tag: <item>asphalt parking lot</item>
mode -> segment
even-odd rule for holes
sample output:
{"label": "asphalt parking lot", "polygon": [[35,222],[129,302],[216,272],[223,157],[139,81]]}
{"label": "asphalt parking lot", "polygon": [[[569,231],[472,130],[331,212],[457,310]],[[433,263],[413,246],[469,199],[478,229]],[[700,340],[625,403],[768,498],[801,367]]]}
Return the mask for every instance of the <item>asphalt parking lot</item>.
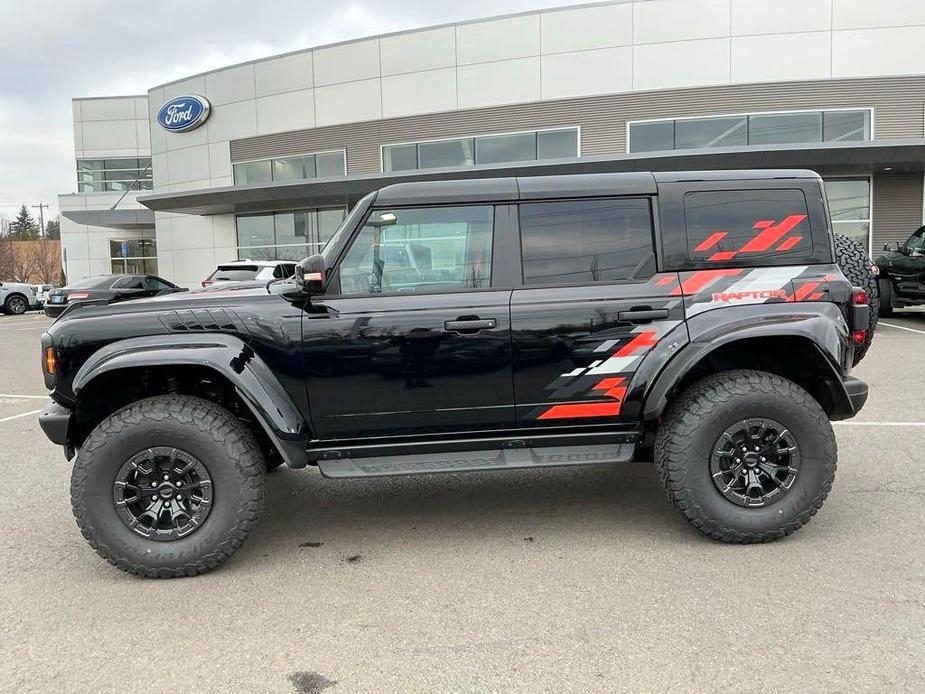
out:
{"label": "asphalt parking lot", "polygon": [[674,513],[647,464],[353,481],[326,480],[314,471],[279,470],[268,477],[268,501],[262,523],[236,555],[217,572],[191,580],[153,581],[131,577],[107,565],[84,543],[71,516],[68,493],[69,465],[40,432],[34,412],[45,404],[37,341],[49,319],[35,313],[0,320],[0,692],[474,692],[823,691],[920,692],[925,690],[925,370],[925,312],[886,320],[868,357],[855,372],[872,386],[870,400],[858,419],[836,426],[840,455],[835,487],[821,513],[805,529],[782,541],[760,546],[727,546],[705,539]]}

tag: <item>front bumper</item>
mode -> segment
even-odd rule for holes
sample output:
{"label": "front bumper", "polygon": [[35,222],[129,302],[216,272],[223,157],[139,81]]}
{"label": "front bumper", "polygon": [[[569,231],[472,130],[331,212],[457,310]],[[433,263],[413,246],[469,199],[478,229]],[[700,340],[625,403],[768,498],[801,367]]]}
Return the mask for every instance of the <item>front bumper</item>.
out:
{"label": "front bumper", "polygon": [[72,410],[64,407],[54,402],[50,402],[42,411],[39,415],[39,422],[40,426],[47,437],[52,443],[62,446],[66,446],[68,442],[68,433]]}
{"label": "front bumper", "polygon": [[867,383],[856,378],[848,376],[843,381],[844,388],[855,414],[862,409],[868,397],[869,389]]}

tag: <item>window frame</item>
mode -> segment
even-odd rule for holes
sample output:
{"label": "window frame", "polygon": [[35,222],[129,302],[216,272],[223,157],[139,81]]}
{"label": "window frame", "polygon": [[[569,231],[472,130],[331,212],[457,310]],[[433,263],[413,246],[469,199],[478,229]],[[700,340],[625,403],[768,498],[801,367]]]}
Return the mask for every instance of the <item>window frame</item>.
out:
{"label": "window frame", "polygon": [[[518,285],[510,264],[505,262],[505,256],[509,258],[512,250],[511,239],[517,228],[511,224],[510,208],[516,208],[516,204],[502,203],[490,200],[475,202],[458,202],[411,204],[396,206],[381,206],[371,205],[349,234],[349,238],[343,242],[331,266],[331,279],[323,295],[324,299],[347,299],[366,300],[382,298],[391,299],[398,297],[414,297],[443,294],[486,292],[513,289]],[[488,287],[457,287],[408,292],[374,293],[341,293],[340,274],[343,262],[372,215],[390,209],[424,209],[455,208],[460,207],[491,207],[493,212],[490,277]]]}
{"label": "window frame", "polygon": [[[463,140],[469,139],[473,140],[473,156],[474,162],[472,166],[480,166],[476,159],[476,139],[481,138],[535,134],[546,132],[574,130],[576,134],[576,157],[582,157],[582,139],[581,124],[573,124],[509,131],[488,132],[473,134],[461,134],[428,139],[382,143],[379,147],[379,173],[396,173],[431,170],[420,167],[420,155],[416,150],[417,169],[404,169],[392,172],[385,169],[385,147],[416,146],[422,144]],[[523,161],[546,161],[540,159]]]}
{"label": "window frame", "polygon": [[[598,287],[643,284],[661,271],[661,237],[659,222],[658,195],[631,194],[633,195],[613,195],[556,197],[521,200],[513,205],[516,224],[516,242],[517,250],[516,257],[519,275],[518,289],[544,289],[578,287]],[[546,203],[613,200],[617,199],[630,199],[645,200],[649,202],[651,247],[654,258],[653,273],[647,277],[628,278],[616,280],[565,282],[553,282],[537,284],[526,284],[523,272],[524,257],[520,219],[520,206],[527,204],[542,204]]]}
{"label": "window frame", "polygon": [[[625,154],[639,154],[651,151],[691,151],[691,149],[679,149],[673,146],[671,150],[648,150],[636,152],[631,151],[631,125],[722,118],[745,118],[748,124],[747,117],[754,116],[783,115],[809,113],[819,113],[822,120],[821,143],[827,142],[825,138],[825,112],[868,112],[869,118],[870,138],[866,140],[853,140],[840,142],[868,142],[876,140],[875,108],[871,106],[859,106],[855,107],[839,107],[831,108],[821,107],[813,108],[721,113],[714,113],[697,115],[627,120],[625,126]],[[757,145],[746,144],[745,147],[760,147],[768,145]],[[747,142],[748,136],[748,130],[745,137]],[[675,140],[672,145],[677,145]]]}

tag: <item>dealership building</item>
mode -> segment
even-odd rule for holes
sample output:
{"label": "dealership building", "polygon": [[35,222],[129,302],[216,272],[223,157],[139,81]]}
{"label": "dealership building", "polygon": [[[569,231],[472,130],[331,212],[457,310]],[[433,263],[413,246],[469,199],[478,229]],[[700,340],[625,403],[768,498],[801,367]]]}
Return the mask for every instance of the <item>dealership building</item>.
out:
{"label": "dealership building", "polygon": [[638,0],[567,7],[419,29],[312,48],[227,67],[151,88],[144,95],[73,99],[76,192],[59,195],[62,245],[69,279],[109,272],[148,272],[194,287],[221,262],[237,259],[299,259],[320,248],[361,195],[392,182],[425,179],[584,172],[799,167],[817,170],[825,179],[835,229],[877,250],[887,241],[903,240],[923,223],[925,161],[925,3],[920,0]]}

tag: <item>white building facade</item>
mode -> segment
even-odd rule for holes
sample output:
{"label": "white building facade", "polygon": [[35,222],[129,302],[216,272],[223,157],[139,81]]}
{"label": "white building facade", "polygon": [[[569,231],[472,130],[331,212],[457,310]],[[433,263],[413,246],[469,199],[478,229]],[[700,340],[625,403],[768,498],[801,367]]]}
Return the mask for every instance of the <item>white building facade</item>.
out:
{"label": "white building facade", "polygon": [[[923,164],[925,149],[925,2],[913,0],[637,0],[546,10],[373,37],[252,61],[151,88],[145,96],[73,100],[77,192],[59,196],[68,278],[119,271],[150,272],[185,286],[195,286],[221,262],[242,258],[299,258],[322,246],[360,194],[395,179],[511,171],[682,169],[800,166],[819,170],[826,178],[836,227],[875,249],[887,241],[904,239],[923,223]],[[179,96],[201,96],[209,103],[208,118],[197,129],[171,133],[156,122],[161,105]]]}

